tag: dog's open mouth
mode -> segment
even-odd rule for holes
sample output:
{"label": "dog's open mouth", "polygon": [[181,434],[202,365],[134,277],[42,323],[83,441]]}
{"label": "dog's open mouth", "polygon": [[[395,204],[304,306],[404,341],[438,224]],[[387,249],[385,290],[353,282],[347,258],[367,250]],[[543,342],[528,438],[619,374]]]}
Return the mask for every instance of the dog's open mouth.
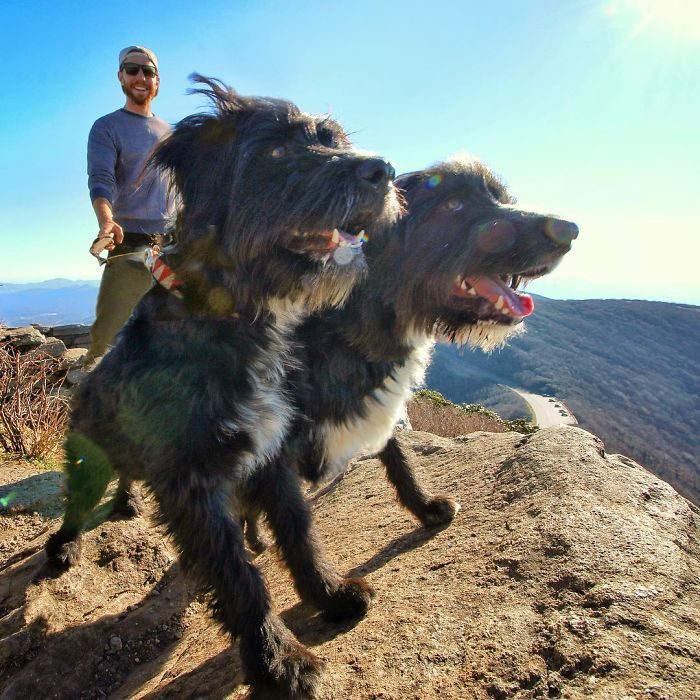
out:
{"label": "dog's open mouth", "polygon": [[[452,296],[459,299],[481,301],[481,307],[478,312],[481,317],[492,318],[504,317],[504,320],[520,320],[532,314],[534,310],[534,301],[530,295],[516,290],[521,282],[533,279],[547,273],[547,268],[529,270],[521,274],[483,275],[474,275],[458,276],[455,280],[452,290]],[[483,309],[483,301],[487,302],[487,306]]]}
{"label": "dog's open mouth", "polygon": [[368,238],[364,228],[355,233],[337,228],[313,233],[295,233],[287,247],[293,252],[304,254],[319,262],[326,263],[332,258],[339,263],[348,262],[356,253],[360,252],[362,245]]}

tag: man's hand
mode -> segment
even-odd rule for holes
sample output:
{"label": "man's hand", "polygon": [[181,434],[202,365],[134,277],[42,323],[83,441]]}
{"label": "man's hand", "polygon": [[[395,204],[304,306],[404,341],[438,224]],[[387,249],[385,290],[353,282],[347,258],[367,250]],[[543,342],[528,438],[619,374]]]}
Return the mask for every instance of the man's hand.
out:
{"label": "man's hand", "polygon": [[104,239],[110,239],[110,241],[105,245],[101,243],[100,250],[106,249],[110,251],[114,249],[116,245],[122,243],[124,236],[122,227],[114,221],[110,219],[100,224],[99,231],[95,243]]}
{"label": "man's hand", "polygon": [[98,235],[93,241],[89,251],[92,255],[99,258],[100,254],[104,250],[111,251],[124,239],[124,235],[122,227],[111,219],[109,219],[100,224]]}

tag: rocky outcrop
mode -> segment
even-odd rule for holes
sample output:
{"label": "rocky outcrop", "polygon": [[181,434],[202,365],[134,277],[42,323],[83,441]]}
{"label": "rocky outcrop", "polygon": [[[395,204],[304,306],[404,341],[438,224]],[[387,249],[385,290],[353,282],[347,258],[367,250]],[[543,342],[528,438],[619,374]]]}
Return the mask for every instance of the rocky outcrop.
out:
{"label": "rocky outcrop", "polygon": [[67,348],[88,348],[90,341],[90,326],[85,324],[72,324],[52,327],[36,326],[45,335],[54,337],[61,340]]}
{"label": "rocky outcrop", "polygon": [[90,326],[83,324],[75,324],[51,327],[38,325],[33,325],[17,328],[9,328],[0,324],[0,342],[9,342],[19,349],[38,347],[46,343],[48,339],[61,341],[66,348],[88,348],[90,340]]}
{"label": "rocky outcrop", "polygon": [[86,375],[83,369],[83,361],[90,339],[90,326],[82,324],[74,324],[65,326],[49,327],[34,325],[16,328],[10,328],[0,325],[0,346],[10,348],[22,354],[27,354],[34,358],[51,358],[57,361],[52,381],[64,391],[76,384]]}
{"label": "rocky outcrop", "polygon": [[[700,581],[699,512],[669,486],[624,456],[606,454],[600,439],[578,428],[560,426],[529,435],[477,433],[452,440],[418,432],[401,432],[400,438],[426,485],[459,498],[462,508],[449,528],[423,530],[397,505],[376,459],[355,460],[343,480],[310,496],[318,529],[333,561],[346,573],[368,577],[378,597],[366,617],[355,624],[332,625],[300,602],[273,549],[258,557],[275,605],[296,635],[328,662],[321,693],[323,700],[513,698],[697,698],[700,694]],[[167,539],[151,519],[100,522],[86,534],[82,565],[55,579],[35,579],[45,562],[41,548],[54,525],[56,495],[44,473],[41,497],[34,499],[26,466],[17,464],[0,489],[0,497],[14,490],[17,495],[1,522],[11,546],[1,551],[0,568],[0,698],[243,698],[245,688],[236,650],[207,615],[206,603],[182,577]]]}

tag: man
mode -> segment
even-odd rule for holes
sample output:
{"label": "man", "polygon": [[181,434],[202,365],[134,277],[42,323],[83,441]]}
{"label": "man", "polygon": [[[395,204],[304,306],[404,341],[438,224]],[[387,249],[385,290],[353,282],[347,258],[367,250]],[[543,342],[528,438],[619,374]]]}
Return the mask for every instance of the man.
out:
{"label": "man", "polygon": [[173,205],[166,182],[157,172],[143,172],[144,165],[156,144],[170,132],[170,126],[151,112],[151,105],[159,91],[158,57],[150,50],[141,46],[129,46],[120,52],[118,78],[126,98],[124,107],[97,120],[91,129],[88,141],[88,188],[100,229],[90,252],[105,249],[109,251],[99,290],[95,321],[91,330],[91,343],[84,364],[88,366],[105,353],[118,331],[128,318],[136,303],[152,284],[151,272],[137,255],[143,252],[143,261],[148,248],[164,244],[164,235],[173,213]]}

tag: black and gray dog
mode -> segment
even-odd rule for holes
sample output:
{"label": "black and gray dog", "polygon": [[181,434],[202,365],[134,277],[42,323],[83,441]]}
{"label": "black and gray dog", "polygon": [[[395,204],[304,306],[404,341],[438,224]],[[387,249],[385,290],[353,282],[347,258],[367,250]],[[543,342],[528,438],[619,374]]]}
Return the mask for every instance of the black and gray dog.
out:
{"label": "black and gray dog", "polygon": [[[214,614],[229,634],[240,639],[241,656],[249,679],[260,687],[271,685],[294,697],[312,695],[322,664],[301,645],[273,612],[263,578],[246,553],[238,515],[230,508],[252,477],[280,452],[294,414],[285,381],[291,360],[289,335],[308,312],[342,303],[366,269],[359,239],[392,221],[400,210],[388,162],[353,149],[341,126],[329,118],[309,116],[287,101],[239,96],[218,81],[193,76],[207,86],[195,91],[211,98],[216,110],[184,119],[154,154],[153,165],[172,175],[182,202],[175,233],[176,244],[158,259],[157,285],[142,299],[109,354],[83,382],[75,398],[66,443],[67,501],[63,524],[46,545],[50,561],[60,568],[76,563],[80,553],[80,533],[87,516],[103,495],[114,470],[119,476],[115,507],[120,514],[135,515],[141,506],[132,480],[145,479],[157,502],[160,515],[176,543],[184,569],[198,576],[212,595]],[[342,616],[366,607],[366,586],[337,577],[313,602]],[[289,523],[303,532],[306,521]]]}
{"label": "black and gray dog", "polygon": [[301,367],[291,375],[299,414],[279,459],[259,471],[249,482],[246,503],[255,508],[246,514],[247,540],[254,550],[264,546],[257,537],[257,515],[264,513],[303,598],[323,600],[323,590],[337,586],[338,576],[324,559],[310,525],[302,532],[290,527],[291,522],[309,521],[309,510],[296,483],[298,474],[314,483],[338,472],[359,452],[377,452],[402,505],[427,527],[450,523],[459,506],[449,496],[433,496],[419,484],[392,430],[415,386],[422,382],[436,339],[490,349],[501,345],[533,310],[532,297],[516,290],[521,283],[549,273],[569,250],[579,231],[575,224],[550,216],[517,209],[501,182],[478,160],[458,159],[397,178],[396,183],[404,192],[408,212],[395,224],[382,228],[365,246],[370,275],[353,290],[346,306],[311,316],[295,332]]}

